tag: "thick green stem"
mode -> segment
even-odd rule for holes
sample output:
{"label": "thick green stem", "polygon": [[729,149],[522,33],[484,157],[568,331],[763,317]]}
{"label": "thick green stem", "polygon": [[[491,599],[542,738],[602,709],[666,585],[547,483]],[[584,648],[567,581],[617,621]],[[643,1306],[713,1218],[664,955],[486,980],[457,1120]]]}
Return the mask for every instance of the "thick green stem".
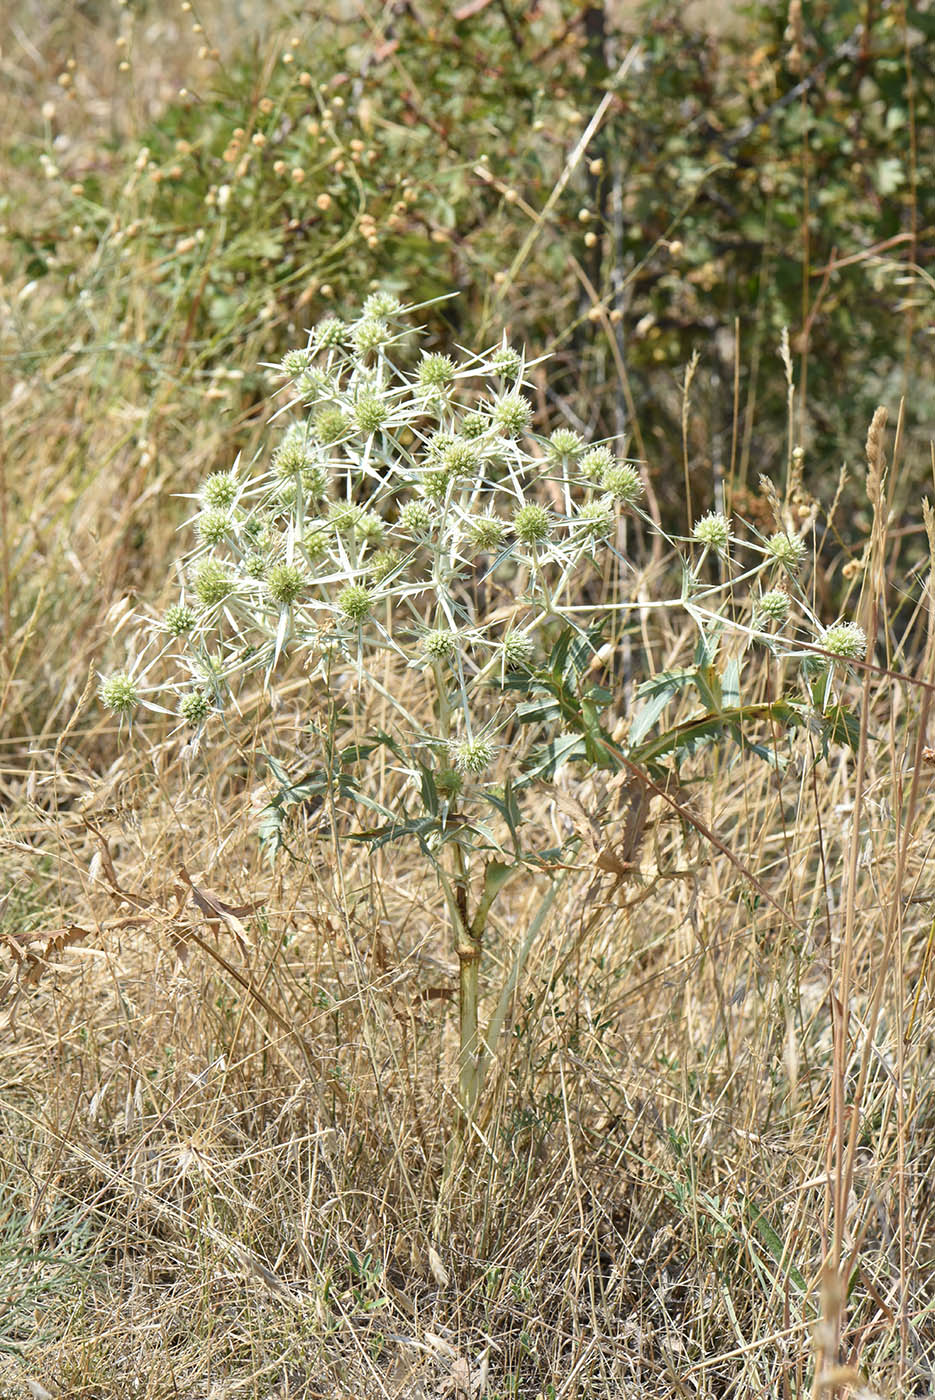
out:
{"label": "thick green stem", "polygon": [[[474,928],[469,909],[469,871],[464,849],[454,840],[447,847],[449,867],[444,881],[459,962],[459,1064],[458,1075],[460,1114],[459,1138],[462,1142],[476,1102],[479,1043],[478,1011],[479,995],[479,973],[484,927]],[[435,661],[432,668],[438,704],[439,728],[445,742],[450,737],[451,707],[442,667]]]}
{"label": "thick green stem", "polygon": [[462,1120],[462,1132],[467,1128],[472,1118],[477,1098],[479,1054],[480,1049],[478,1015],[479,991],[479,974],[483,940],[483,930],[472,927],[468,920],[465,899],[458,936],[458,954],[460,966],[459,991],[459,1096]]}

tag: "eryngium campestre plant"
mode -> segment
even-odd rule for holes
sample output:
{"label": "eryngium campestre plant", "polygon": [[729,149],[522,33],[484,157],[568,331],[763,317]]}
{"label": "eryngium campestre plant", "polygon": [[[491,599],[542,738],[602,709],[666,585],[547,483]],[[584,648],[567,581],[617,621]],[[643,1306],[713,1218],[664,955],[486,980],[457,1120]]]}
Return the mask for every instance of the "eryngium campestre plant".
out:
{"label": "eryngium campestre plant", "polygon": [[[461,968],[460,1102],[469,1115],[479,1090],[483,1057],[477,1022],[477,979],[487,911],[498,887],[490,872],[518,867],[525,858],[518,836],[523,788],[571,760],[611,767],[643,761],[639,742],[615,746],[599,717],[617,698],[591,678],[605,627],[648,605],[625,591],[632,566],[617,550],[623,509],[655,528],[640,508],[642,477],[605,443],[589,446],[568,429],[534,437],[525,357],[501,343],[479,354],[422,353],[408,318],[392,297],[376,296],[355,322],[329,318],[310,334],[307,348],[278,365],[282,405],[264,469],[215,474],[200,488],[195,548],[179,562],[185,603],[175,603],[152,629],[153,656],[100,683],[101,702],[122,722],[139,705],[178,717],[198,732],[218,723],[248,672],[272,687],[285,667],[305,669],[311,703],[341,708],[342,724],[364,726],[376,695],[384,715],[377,743],[363,731],[349,749],[359,755],[392,745],[394,783],[386,824],[355,835],[384,843],[418,830],[420,847],[434,867],[449,907]],[[711,511],[693,526],[694,567],[683,561],[683,592],[659,605],[684,608],[700,634],[706,677],[725,629],[734,629],[733,686],[747,654],[762,668],[764,653],[801,657],[812,688],[804,703],[825,704],[835,675],[864,653],[864,633],[844,621],[822,631],[792,571],[805,563],[805,544],[784,530],[751,545],[754,561],[740,574],[734,559],[744,547],[726,516]],[[350,834],[357,817],[354,792],[374,810],[364,776],[355,769],[352,783],[326,772]],[[155,665],[174,667],[174,702],[163,708],[148,700]],[[717,583],[702,583],[697,547],[722,559]],[[645,735],[667,702],[665,674],[646,683],[656,687]],[[770,587],[779,565],[792,593]],[[839,665],[816,659],[815,646],[833,654]],[[671,694],[689,673],[677,672]]]}

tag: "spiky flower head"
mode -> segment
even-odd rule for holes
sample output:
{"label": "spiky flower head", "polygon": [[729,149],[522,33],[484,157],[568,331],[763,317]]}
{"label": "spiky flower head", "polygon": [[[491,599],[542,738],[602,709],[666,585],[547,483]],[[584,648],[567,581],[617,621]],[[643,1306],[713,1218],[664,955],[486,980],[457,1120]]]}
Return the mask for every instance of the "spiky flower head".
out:
{"label": "spiky flower head", "polygon": [[328,522],[337,533],[347,534],[356,530],[363,514],[363,508],[353,502],[343,501],[330,503],[328,510]]}
{"label": "spiky flower head", "polygon": [[422,476],[421,486],[426,498],[437,505],[445,501],[448,491],[453,479],[451,472],[443,467],[426,471]]}
{"label": "spiky flower head", "polygon": [[312,366],[296,380],[296,393],[307,403],[316,403],[324,399],[333,398],[337,390],[336,384],[333,375],[323,368]]}
{"label": "spiky flower head", "polygon": [[499,430],[507,436],[513,438],[518,437],[527,430],[531,422],[533,413],[532,406],[524,396],[515,392],[502,395],[494,403],[492,413],[493,421]]}
{"label": "spiky flower head", "polygon": [[311,522],[302,539],[302,548],[310,562],[316,562],[322,559],[327,552],[330,541],[330,522],[319,519]]}
{"label": "spiky flower head", "polygon": [[818,638],[818,645],[835,656],[845,659],[863,659],[866,653],[867,637],[863,628],[856,623],[844,621],[836,623],[824,629]]}
{"label": "spiky flower head", "polygon": [[360,396],[355,404],[354,411],[355,420],[360,430],[368,435],[378,431],[384,424],[389,416],[390,410],[388,404],[376,394],[368,393]]}
{"label": "spiky flower head", "polygon": [[312,429],[315,438],[324,445],[333,445],[346,436],[348,429],[348,423],[342,410],[336,407],[329,407],[320,411],[313,420]]}
{"label": "spiky flower head", "polygon": [[310,361],[310,349],[294,349],[287,352],[283,357],[280,363],[281,372],[291,378],[297,378],[308,370]]}
{"label": "spiky flower head", "polygon": [[605,538],[614,529],[615,519],[612,497],[605,496],[583,504],[578,512],[575,523],[584,535],[592,539]]}
{"label": "spiky flower head", "polygon": [[763,593],[756,602],[755,609],[755,618],[761,622],[784,622],[789,615],[791,604],[788,594],[783,589],[772,589]]}
{"label": "spiky flower head", "polygon": [[362,313],[365,318],[390,318],[399,314],[402,310],[402,306],[398,298],[393,294],[384,290],[378,290],[367,297],[362,306]]}
{"label": "spiky flower head", "polygon": [[549,512],[542,506],[535,504],[526,504],[516,511],[513,518],[513,529],[518,539],[523,543],[529,545],[539,543],[548,537],[550,529],[550,521]]}
{"label": "spiky flower head", "polygon": [[347,325],[336,316],[328,316],[318,323],[313,334],[313,343],[316,349],[327,349],[339,347],[343,344],[347,335]]}
{"label": "spiky flower head", "polygon": [[480,467],[482,459],[480,451],[471,441],[459,436],[454,438],[440,453],[440,465],[454,477],[468,477],[474,475]]}
{"label": "spiky flower head", "polygon": [[631,465],[623,463],[612,466],[603,472],[601,479],[601,487],[624,506],[629,505],[639,499],[643,492],[643,486],[638,473]]}
{"label": "spiky flower head", "polygon": [[362,623],[371,612],[373,601],[373,596],[368,588],[361,584],[350,584],[338,596],[337,603],[340,611],[347,620],[357,624]]}
{"label": "spiky flower head", "polygon": [[407,502],[400,512],[398,522],[399,526],[405,533],[418,536],[426,534],[432,526],[433,514],[425,502],[419,499],[414,499]]}
{"label": "spiky flower head", "polygon": [[615,456],[609,447],[602,445],[591,449],[582,456],[579,463],[579,469],[582,475],[589,480],[596,481],[601,480],[605,473],[616,465]]}
{"label": "spiky flower head", "polygon": [[195,625],[196,619],[194,612],[187,606],[180,604],[175,604],[167,608],[163,620],[164,629],[171,635],[178,638],[190,632]]}
{"label": "spiky flower head", "polygon": [[720,553],[724,553],[728,548],[730,540],[730,522],[726,516],[712,510],[698,519],[693,526],[693,537],[699,543]]}
{"label": "spiky flower head", "polygon": [[128,715],[137,708],[140,701],[139,691],[136,683],[127,672],[121,672],[102,680],[97,693],[103,705],[112,712],[122,717]]}
{"label": "spiky flower head", "polygon": [[352,329],[352,338],[355,349],[361,354],[376,352],[388,343],[390,339],[390,334],[385,321],[376,317],[366,316],[355,324]]}
{"label": "spiky flower head", "polygon": [[488,428],[488,421],[480,412],[472,412],[465,415],[460,424],[461,436],[472,441],[482,436]]}
{"label": "spiky flower head", "polygon": [[205,507],[211,509],[229,509],[234,503],[237,496],[237,480],[232,472],[218,472],[209,476],[202,485],[201,498]]}
{"label": "spiky flower head", "polygon": [[583,447],[583,443],[579,435],[570,429],[561,428],[554,431],[549,438],[549,454],[551,458],[560,462],[569,461],[578,456]]}
{"label": "spiky flower head", "polygon": [[203,690],[197,689],[187,693],[182,697],[179,707],[179,715],[189,724],[196,727],[203,723],[213,708],[211,700]]}
{"label": "spiky flower head", "polygon": [[490,766],[495,756],[496,748],[490,741],[483,738],[476,739],[457,741],[450,744],[449,749],[455,769],[460,773],[477,776]]}
{"label": "spiky flower head", "polygon": [[244,560],[243,569],[247,576],[253,579],[262,579],[267,572],[268,562],[266,555],[259,551],[251,551]]}
{"label": "spiky flower head", "polygon": [[518,669],[528,668],[533,660],[535,649],[533,639],[527,634],[519,632],[512,632],[503,638],[502,649],[504,659],[508,666]]}
{"label": "spiky flower head", "polygon": [[771,535],[766,543],[766,551],[768,556],[791,571],[795,571],[800,568],[806,556],[807,548],[805,541],[801,537],[780,531]]}
{"label": "spiky flower head", "polygon": [[447,628],[436,628],[426,633],[422,638],[421,643],[423,651],[430,657],[437,660],[447,659],[455,653],[457,645],[456,635]]}
{"label": "spiky flower head", "polygon": [[328,486],[328,479],[327,472],[321,464],[315,463],[306,467],[301,473],[301,482],[303,491],[306,497],[316,501],[321,499],[327,494]]}
{"label": "spiky flower head", "polygon": [[481,551],[493,551],[499,548],[502,544],[506,529],[506,522],[496,516],[490,515],[483,515],[471,521],[470,534],[476,548]]}
{"label": "spiky flower head", "polygon": [[493,373],[505,378],[515,378],[522,366],[522,357],[516,350],[505,343],[490,356],[490,368]]}
{"label": "spiky flower head", "polygon": [[370,561],[370,573],[376,583],[382,583],[389,577],[398,566],[400,562],[400,554],[396,549],[386,548],[376,552]]}
{"label": "spiky flower head", "polygon": [[275,498],[268,503],[270,508],[277,516],[295,509],[299,496],[298,484],[295,478],[286,478],[279,483],[276,490]]}
{"label": "spiky flower head", "polygon": [[447,450],[459,440],[455,433],[436,431],[428,439],[426,443],[426,456],[428,461],[435,465],[440,465]]}
{"label": "spiky flower head", "polygon": [[198,565],[193,578],[194,591],[204,607],[212,607],[221,603],[232,592],[232,581],[227,569],[218,561],[211,559],[205,559]]}
{"label": "spiky flower head", "polygon": [[284,563],[272,565],[266,574],[265,581],[267,590],[271,598],[282,606],[291,606],[307,586],[307,579],[304,571],[299,565]]}
{"label": "spiky flower head", "polygon": [[381,542],[385,531],[385,522],[376,512],[362,509],[354,527],[356,537],[373,547]]}
{"label": "spiky flower head", "polygon": [[314,459],[306,439],[306,430],[304,424],[292,424],[287,430],[273,454],[272,467],[275,474],[281,478],[288,478],[298,475],[312,465]]}
{"label": "spiky flower head", "polygon": [[454,380],[455,366],[451,358],[443,354],[425,354],[417,369],[417,377],[420,388],[433,394],[447,389]]}
{"label": "spiky flower head", "polygon": [[219,545],[232,533],[235,527],[235,521],[233,516],[229,511],[212,509],[203,512],[198,518],[196,526],[198,535],[202,543],[212,547]]}

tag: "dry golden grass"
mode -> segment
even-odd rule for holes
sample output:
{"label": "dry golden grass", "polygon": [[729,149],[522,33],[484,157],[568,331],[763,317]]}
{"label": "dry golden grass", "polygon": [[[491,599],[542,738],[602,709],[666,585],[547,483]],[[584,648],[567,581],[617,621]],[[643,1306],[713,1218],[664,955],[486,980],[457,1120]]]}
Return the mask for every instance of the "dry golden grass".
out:
{"label": "dry golden grass", "polygon": [[[935,1393],[935,1213],[933,796],[926,730],[933,675],[927,559],[906,579],[886,518],[900,457],[881,480],[879,430],[870,443],[871,532],[824,551],[814,593],[834,590],[847,552],[861,559],[851,600],[888,670],[858,669],[850,698],[864,720],[857,754],[836,746],[825,759],[806,735],[783,780],[751,756],[725,750],[685,766],[682,799],[731,854],[732,861],[655,798],[633,878],[618,882],[581,849],[517,990],[466,1162],[443,1191],[444,1154],[456,1113],[456,973],[439,892],[412,851],[365,855],[310,810],[291,832],[300,860],[264,866],[254,832],[269,789],[259,752],[273,742],[299,766],[321,703],[295,679],[273,717],[261,698],[220,748],[189,752],[157,722],[121,742],[94,702],[92,666],[119,659],[132,639],[132,593],[157,600],[181,509],[168,498],[258,442],[263,427],[231,382],[209,418],[172,345],[154,367],[88,340],[31,365],[22,348],[67,312],[9,288],[4,291],[4,634],[0,665],[3,1121],[0,1208],[0,1394],[81,1397],[359,1396],[694,1397]],[[485,979],[495,988],[548,882],[532,875],[511,886],[493,926]],[[613,842],[621,837],[627,793],[573,778],[566,788]],[[646,614],[645,646],[657,667],[677,657],[686,639]],[[163,43],[150,81],[179,86],[191,55]],[[21,93],[39,104],[56,72],[12,59]],[[102,111],[133,124],[133,105],[102,88]],[[545,831],[570,819],[545,792],[538,817]],[[18,170],[21,198],[40,198],[34,177]],[[230,906],[210,918],[203,893]]]}

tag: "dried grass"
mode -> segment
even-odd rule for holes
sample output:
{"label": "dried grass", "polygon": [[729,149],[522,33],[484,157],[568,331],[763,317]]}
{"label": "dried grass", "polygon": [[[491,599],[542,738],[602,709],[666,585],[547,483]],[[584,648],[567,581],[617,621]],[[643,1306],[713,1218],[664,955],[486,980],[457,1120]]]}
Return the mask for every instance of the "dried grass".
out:
{"label": "dried grass", "polygon": [[[935,1391],[933,996],[932,756],[925,746],[932,668],[926,559],[909,563],[888,535],[881,419],[869,440],[873,521],[854,583],[888,671],[860,667],[852,698],[863,716],[859,754],[806,752],[781,779],[751,758],[724,755],[682,775],[691,812],[731,853],[723,856],[656,796],[635,829],[631,790],[575,782],[537,814],[544,830],[569,823],[599,832],[563,887],[513,1000],[468,1161],[439,1207],[457,1056],[453,966],[439,894],[412,852],[362,854],[313,811],[302,812],[291,843],[306,859],[264,867],[255,838],[271,719],[260,700],[217,752],[188,753],[156,723],[123,745],[93,704],[90,667],[128,645],[132,589],[156,597],[178,517],[163,504],[262,430],[233,412],[217,429],[194,416],[191,389],[167,363],[145,379],[119,354],[110,362],[69,350],[10,385],[4,417],[6,628],[0,666],[4,1004],[0,1245],[0,1395],[169,1396],[580,1396],[921,1395]],[[546,884],[532,877],[511,887],[492,929],[489,985],[497,984]],[[274,716],[280,743],[300,758],[314,704],[296,682]],[[818,599],[836,589],[844,554],[823,551],[814,586]],[[682,642],[648,618],[645,647],[663,665]],[[601,862],[604,839],[624,857],[622,870]]]}

